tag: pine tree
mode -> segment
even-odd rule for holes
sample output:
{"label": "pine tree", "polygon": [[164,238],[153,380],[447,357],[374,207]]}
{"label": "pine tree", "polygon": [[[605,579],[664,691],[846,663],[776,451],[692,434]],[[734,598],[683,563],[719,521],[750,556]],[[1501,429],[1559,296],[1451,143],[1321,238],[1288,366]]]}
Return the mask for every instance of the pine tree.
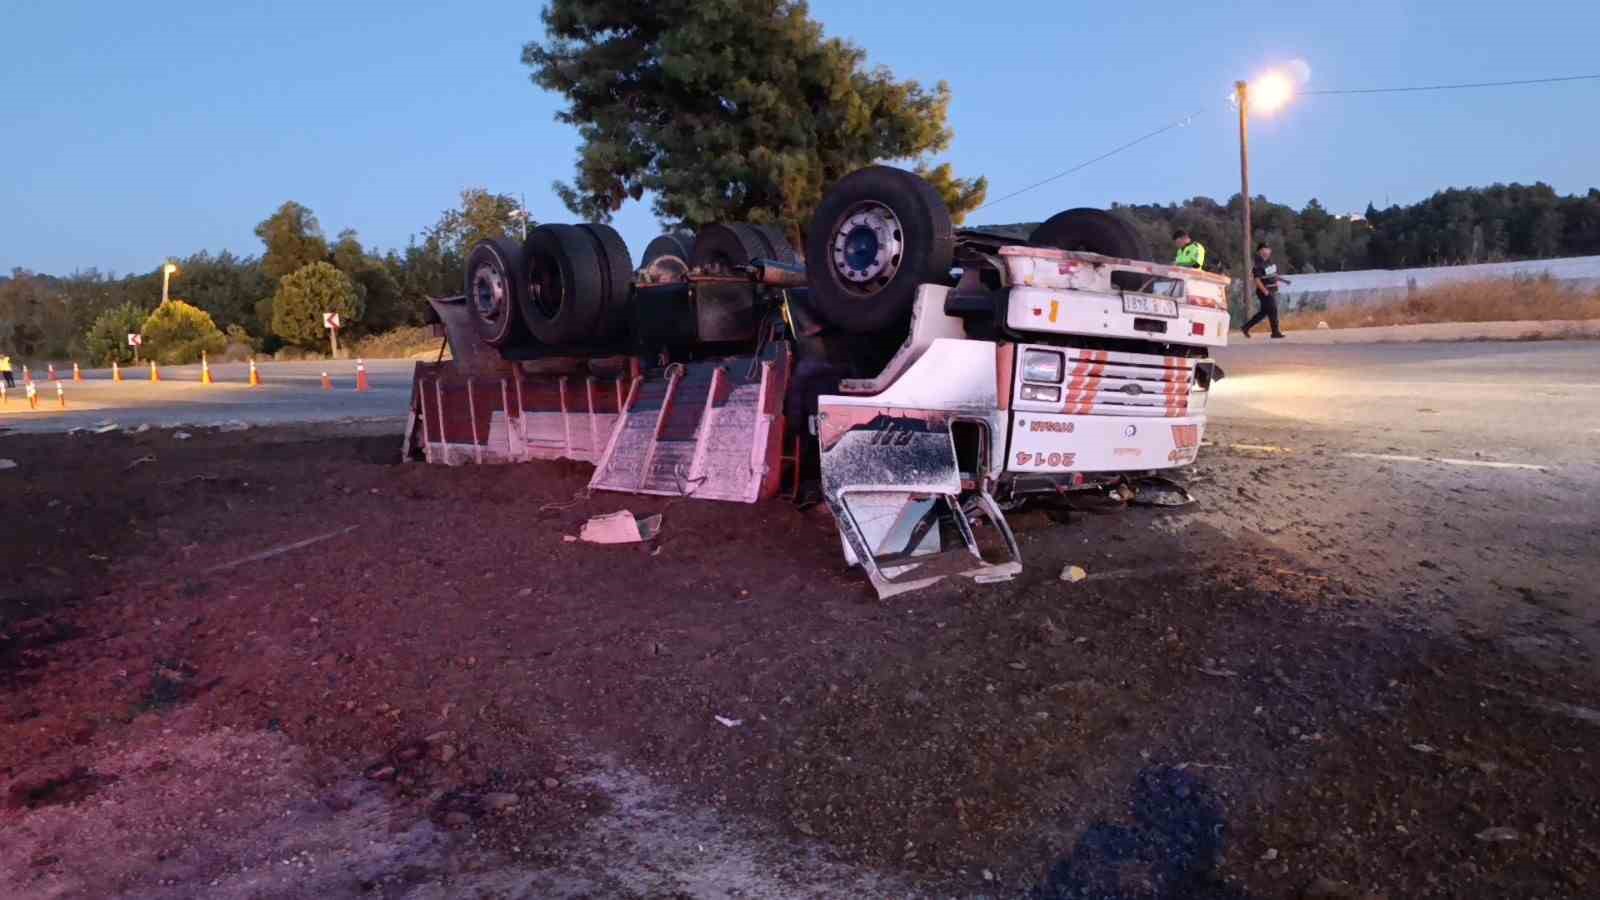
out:
{"label": "pine tree", "polygon": [[[543,13],[548,38],[527,44],[522,54],[536,84],[565,96],[570,104],[557,118],[578,128],[582,140],[574,182],[555,186],[572,212],[603,222],[627,200],[653,193],[653,209],[664,223],[697,226],[714,221],[744,220],[778,224],[797,234],[827,185],[860,167],[884,160],[918,160],[947,148],[953,136],[945,121],[951,92],[943,81],[930,90],[913,81],[897,81],[886,68],[866,69],[864,51],[838,38],[827,38],[802,1],[773,0],[552,0]],[[986,181],[955,179],[946,169],[939,173],[945,198],[958,217],[981,203]]]}

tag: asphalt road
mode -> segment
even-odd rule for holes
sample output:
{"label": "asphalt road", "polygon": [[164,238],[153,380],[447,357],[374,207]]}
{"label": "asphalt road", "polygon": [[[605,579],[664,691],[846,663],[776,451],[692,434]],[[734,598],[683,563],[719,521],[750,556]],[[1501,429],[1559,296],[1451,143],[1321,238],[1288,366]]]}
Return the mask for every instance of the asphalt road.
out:
{"label": "asphalt road", "polygon": [[[110,369],[84,371],[84,382],[61,381],[67,408],[60,408],[54,383],[35,375],[39,396],[39,410],[29,410],[20,381],[0,410],[0,427],[21,431],[59,431],[111,422],[130,429],[145,423],[155,427],[220,425],[235,420],[261,425],[403,416],[408,404],[414,360],[365,361],[370,391],[356,392],[355,361],[319,362],[271,362],[258,365],[263,383],[258,389],[248,387],[248,364],[221,364],[210,366],[215,384],[202,385],[200,366],[163,367],[158,384],[149,381],[149,368],[124,368],[122,383],[113,382]],[[327,371],[334,389],[324,391],[320,375]]]}
{"label": "asphalt road", "polygon": [[[1543,466],[1593,463],[1592,448],[1600,434],[1600,343],[1584,341],[1302,345],[1290,341],[1237,343],[1218,354],[1228,376],[1218,387],[1210,410],[1215,422],[1259,426],[1312,426],[1340,431],[1352,448],[1405,455],[1434,455]],[[213,365],[214,385],[201,385],[199,366],[163,368],[160,383],[149,383],[147,369],[124,370],[124,383],[113,383],[109,370],[85,371],[85,382],[63,381],[67,409],[60,409],[52,382],[39,379],[40,410],[29,411],[19,385],[0,409],[0,426],[21,431],[62,430],[109,421],[125,426],[213,425],[235,420],[264,424],[403,416],[409,396],[412,360],[374,360],[366,363],[371,391],[355,392],[354,361],[260,364],[264,387],[248,388],[246,364]],[[334,390],[322,390],[321,372],[333,377]]]}
{"label": "asphalt road", "polygon": [[1289,341],[1232,346],[1220,356],[1227,375],[1216,394],[1207,448],[1194,469],[1194,518],[1233,534],[1260,534],[1305,562],[1304,576],[1352,583],[1369,595],[1415,612],[1420,620],[1466,636],[1505,642],[1540,657],[1600,659],[1600,589],[1595,586],[1595,550],[1600,542],[1600,342],[1497,342],[1305,346]]}

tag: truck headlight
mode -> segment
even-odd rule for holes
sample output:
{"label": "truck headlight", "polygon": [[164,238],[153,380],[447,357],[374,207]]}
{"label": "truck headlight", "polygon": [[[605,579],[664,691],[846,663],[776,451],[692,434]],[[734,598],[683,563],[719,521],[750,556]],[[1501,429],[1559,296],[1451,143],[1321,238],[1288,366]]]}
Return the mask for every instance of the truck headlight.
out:
{"label": "truck headlight", "polygon": [[1041,386],[1029,384],[1024,384],[1021,389],[1021,396],[1022,400],[1056,403],[1061,400],[1061,388],[1057,386]]}
{"label": "truck headlight", "polygon": [[1029,382],[1060,383],[1063,379],[1064,358],[1062,353],[1029,349],[1025,351],[1023,359],[1023,380]]}

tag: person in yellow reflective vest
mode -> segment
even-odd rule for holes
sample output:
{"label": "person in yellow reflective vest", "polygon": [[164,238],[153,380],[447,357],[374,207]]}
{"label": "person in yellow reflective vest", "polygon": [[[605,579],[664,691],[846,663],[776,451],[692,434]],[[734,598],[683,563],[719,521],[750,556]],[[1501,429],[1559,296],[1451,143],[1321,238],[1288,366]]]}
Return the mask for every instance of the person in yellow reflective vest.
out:
{"label": "person in yellow reflective vest", "polygon": [[1206,251],[1202,244],[1194,240],[1186,230],[1180,229],[1173,233],[1173,239],[1177,249],[1174,261],[1174,266],[1203,269],[1205,263]]}
{"label": "person in yellow reflective vest", "polygon": [[3,377],[4,383],[7,388],[15,388],[13,370],[13,366],[10,355],[0,354],[0,377]]}

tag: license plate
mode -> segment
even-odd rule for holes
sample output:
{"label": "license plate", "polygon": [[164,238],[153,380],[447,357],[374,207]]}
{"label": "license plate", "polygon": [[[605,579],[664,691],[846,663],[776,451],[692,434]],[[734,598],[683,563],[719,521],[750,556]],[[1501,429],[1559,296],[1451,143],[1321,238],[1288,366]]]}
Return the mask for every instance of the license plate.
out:
{"label": "license plate", "polygon": [[1175,301],[1169,299],[1147,296],[1137,296],[1123,295],[1123,301],[1124,313],[1150,315],[1171,318],[1176,318],[1178,314]]}

